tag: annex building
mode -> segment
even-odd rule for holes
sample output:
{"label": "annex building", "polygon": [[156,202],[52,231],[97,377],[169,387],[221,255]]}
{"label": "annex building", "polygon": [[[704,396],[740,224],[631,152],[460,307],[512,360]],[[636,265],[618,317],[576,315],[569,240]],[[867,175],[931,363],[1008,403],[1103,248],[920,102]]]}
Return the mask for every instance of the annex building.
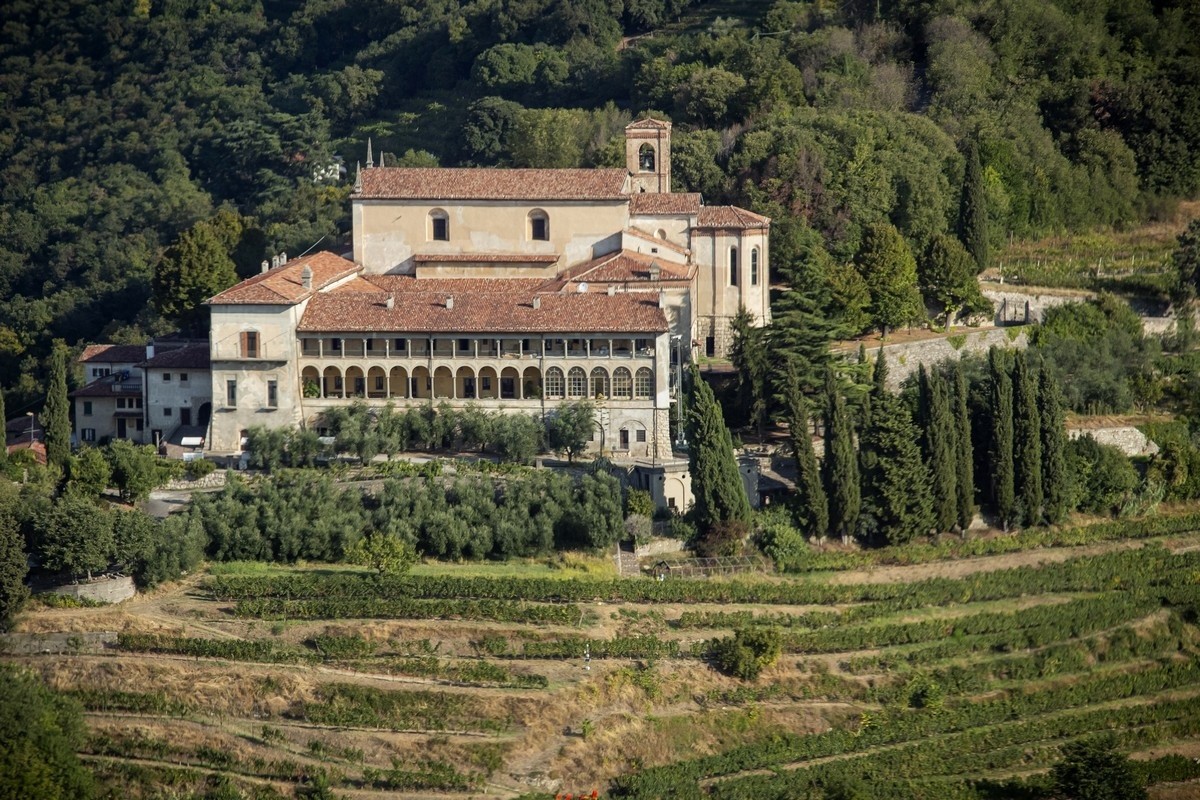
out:
{"label": "annex building", "polygon": [[518,169],[368,168],[359,171],[351,197],[353,253],[320,252],[280,263],[210,299],[211,327],[209,350],[212,407],[205,449],[216,456],[238,453],[248,428],[318,424],[323,410],[357,401],[401,406],[433,402],[547,416],[562,402],[590,397],[598,406],[595,448],[635,458],[670,457],[669,410],[677,364],[689,362],[695,350],[718,358],[728,351],[731,319],[743,305],[762,325],[769,321],[769,219],[737,207],[705,205],[698,194],[670,192],[670,123],[645,118],[626,127],[626,167],[613,169]]}

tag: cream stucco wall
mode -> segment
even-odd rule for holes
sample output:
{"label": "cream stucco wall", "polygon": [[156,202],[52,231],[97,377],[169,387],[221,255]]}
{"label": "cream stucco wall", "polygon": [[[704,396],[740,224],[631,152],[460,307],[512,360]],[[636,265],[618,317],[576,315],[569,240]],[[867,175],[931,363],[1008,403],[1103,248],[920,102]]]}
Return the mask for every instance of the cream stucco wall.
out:
{"label": "cream stucco wall", "polygon": [[[628,226],[628,200],[576,202],[484,201],[455,201],[437,204],[426,201],[356,200],[352,202],[354,259],[371,273],[411,272],[413,254],[512,254],[561,255],[559,267],[569,266],[619,248],[619,232]],[[530,238],[529,214],[536,209],[545,212],[549,221],[549,240],[536,242]],[[443,210],[449,218],[449,241],[433,241],[430,211]]]}
{"label": "cream stucco wall", "polygon": [[[769,288],[770,283],[768,236],[765,229],[745,230],[700,230],[692,233],[696,260],[700,267],[696,283],[695,314],[697,321],[696,339],[703,344],[705,338],[712,336],[715,340],[715,356],[724,358],[728,352],[729,323],[743,304],[760,326],[770,323]],[[737,247],[738,286],[730,285],[730,251]],[[751,253],[755,247],[759,253],[759,272],[757,285],[751,285]]]}
{"label": "cream stucco wall", "polygon": [[[202,408],[207,402],[211,411],[212,385],[210,371],[184,368],[147,368],[146,373],[146,401],[147,421],[150,431],[147,436],[147,441],[152,441],[153,431],[158,431],[166,438],[182,423],[186,408],[192,426],[200,425]],[[163,379],[168,374],[172,377],[169,381]],[[170,408],[170,416],[165,412]]]}

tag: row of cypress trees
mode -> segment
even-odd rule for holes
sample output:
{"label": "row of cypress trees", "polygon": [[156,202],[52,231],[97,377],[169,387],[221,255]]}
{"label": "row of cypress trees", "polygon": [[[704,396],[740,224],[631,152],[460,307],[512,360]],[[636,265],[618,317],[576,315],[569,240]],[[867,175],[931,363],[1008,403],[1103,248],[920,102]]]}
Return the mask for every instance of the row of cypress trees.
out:
{"label": "row of cypress trees", "polygon": [[987,440],[990,469],[983,487],[976,484],[974,442],[986,432],[972,429],[968,398],[970,388],[961,363],[944,372],[918,369],[915,408],[887,388],[888,368],[882,352],[875,361],[870,390],[853,415],[834,370],[827,371],[823,400],[824,456],[819,466],[809,435],[809,408],[797,378],[788,376],[788,415],[797,469],[796,518],[805,534],[821,539],[830,534],[846,541],[856,536],[871,544],[902,544],[927,533],[965,530],[974,516],[977,491],[991,501],[1002,526],[1059,523],[1069,510],[1062,405],[1058,384],[1047,370],[1034,371],[1023,352],[1013,358],[995,349],[989,355]]}

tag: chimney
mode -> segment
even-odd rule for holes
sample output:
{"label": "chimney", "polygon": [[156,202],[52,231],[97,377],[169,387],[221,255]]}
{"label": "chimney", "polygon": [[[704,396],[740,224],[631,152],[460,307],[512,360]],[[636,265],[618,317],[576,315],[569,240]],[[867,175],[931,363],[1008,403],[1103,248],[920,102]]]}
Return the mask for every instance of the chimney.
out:
{"label": "chimney", "polygon": [[394,309],[394,296],[390,295],[385,299],[385,308],[389,310]]}
{"label": "chimney", "polygon": [[312,288],[313,273],[311,267],[306,264],[301,273],[301,281],[302,285],[305,290],[311,290]]}
{"label": "chimney", "polygon": [[272,256],[271,263],[271,268],[277,268],[280,264],[279,257],[277,254]]}
{"label": "chimney", "polygon": [[453,296],[448,296],[445,301],[445,308],[448,310],[453,310],[454,306],[454,300]]}
{"label": "chimney", "polygon": [[155,352],[155,346],[152,341],[145,346],[146,353],[146,359],[147,361],[151,360],[154,356]]}
{"label": "chimney", "polygon": [[541,305],[541,300],[540,296],[535,296],[532,301],[532,307],[535,309],[540,309]]}
{"label": "chimney", "polygon": [[280,253],[280,265],[287,263],[288,259],[286,251]]}
{"label": "chimney", "polygon": [[650,279],[657,282],[661,276],[661,266],[656,261],[652,261],[649,269]]}
{"label": "chimney", "polygon": [[270,269],[271,265],[269,261],[263,260],[261,264],[261,272],[265,273]]}
{"label": "chimney", "polygon": [[660,309],[666,309],[667,305],[667,299],[665,290],[660,289],[658,297],[658,305]]}
{"label": "chimney", "polygon": [[607,287],[607,293],[609,297],[615,296],[616,292],[616,286],[612,284]]}

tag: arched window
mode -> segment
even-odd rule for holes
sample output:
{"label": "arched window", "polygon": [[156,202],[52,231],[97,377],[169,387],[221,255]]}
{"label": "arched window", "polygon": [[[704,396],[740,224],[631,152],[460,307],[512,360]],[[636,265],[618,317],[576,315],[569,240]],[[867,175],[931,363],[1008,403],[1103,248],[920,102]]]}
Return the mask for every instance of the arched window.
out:
{"label": "arched window", "polygon": [[729,286],[738,286],[738,247],[731,247],[729,251]]}
{"label": "arched window", "polygon": [[591,373],[591,396],[594,398],[606,398],[610,395],[609,376],[607,371],[601,367],[595,367]]}
{"label": "arched window", "polygon": [[435,241],[449,241],[450,237],[449,232],[449,221],[448,214],[444,211],[440,209],[435,209],[429,212],[429,222],[430,226],[429,235],[430,240]]}
{"label": "arched window", "polygon": [[556,367],[552,367],[547,370],[544,384],[545,396],[548,398],[561,398],[564,394],[564,378],[562,370]]}
{"label": "arched window", "polygon": [[539,209],[535,209],[529,213],[528,218],[529,222],[528,235],[530,240],[539,241],[549,241],[549,224],[548,215],[543,211]]}
{"label": "arched window", "polygon": [[652,398],[653,394],[654,383],[652,370],[643,367],[638,369],[635,376],[634,385],[634,397],[642,399]]}
{"label": "arched window", "polygon": [[587,388],[587,376],[583,369],[579,367],[572,367],[568,374],[567,396],[571,398],[581,398],[586,396]]}
{"label": "arched window", "polygon": [[620,367],[613,371],[612,386],[612,398],[630,400],[632,396],[632,375],[628,369],[624,367]]}
{"label": "arched window", "polygon": [[639,150],[639,170],[643,172],[654,172],[656,169],[656,158],[655,151],[652,145],[646,143],[641,146]]}
{"label": "arched window", "polygon": [[757,286],[759,282],[759,249],[756,247],[752,249],[750,256],[750,284],[753,286]]}

